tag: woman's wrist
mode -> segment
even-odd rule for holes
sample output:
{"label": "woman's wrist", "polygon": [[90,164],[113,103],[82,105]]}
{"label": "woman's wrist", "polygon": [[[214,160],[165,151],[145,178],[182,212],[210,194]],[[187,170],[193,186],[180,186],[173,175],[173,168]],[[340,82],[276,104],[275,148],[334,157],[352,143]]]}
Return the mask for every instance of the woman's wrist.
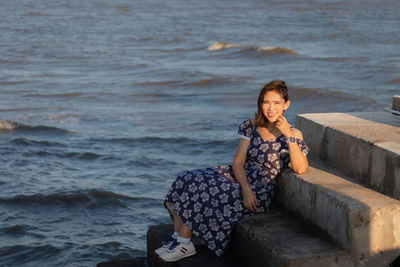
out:
{"label": "woman's wrist", "polygon": [[249,184],[244,182],[245,183],[239,183],[240,185],[240,189],[241,187],[242,191],[244,191],[248,189],[250,189],[250,188]]}
{"label": "woman's wrist", "polygon": [[292,130],[291,129],[289,130],[288,131],[284,133],[284,135],[286,138],[293,137],[294,137],[294,134]]}
{"label": "woman's wrist", "polygon": [[249,185],[250,184],[244,184],[246,185],[241,185],[242,192],[245,193],[251,191],[251,189]]}

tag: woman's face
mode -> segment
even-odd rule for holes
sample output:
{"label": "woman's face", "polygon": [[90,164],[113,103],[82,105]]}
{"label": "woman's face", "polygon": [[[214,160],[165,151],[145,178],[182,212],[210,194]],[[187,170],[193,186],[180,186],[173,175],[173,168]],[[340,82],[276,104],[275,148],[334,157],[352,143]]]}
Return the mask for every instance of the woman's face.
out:
{"label": "woman's face", "polygon": [[277,120],[289,106],[290,105],[290,101],[289,99],[286,103],[283,97],[278,92],[274,91],[268,91],[264,96],[263,100],[262,109],[264,115],[268,120],[269,122],[273,123],[277,121]]}

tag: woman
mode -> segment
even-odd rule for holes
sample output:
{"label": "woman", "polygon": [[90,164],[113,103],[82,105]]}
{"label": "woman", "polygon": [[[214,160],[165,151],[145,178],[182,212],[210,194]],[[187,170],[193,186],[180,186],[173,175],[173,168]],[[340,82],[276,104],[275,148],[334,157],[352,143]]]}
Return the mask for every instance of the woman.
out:
{"label": "woman", "polygon": [[191,239],[193,234],[217,255],[221,256],[229,241],[229,236],[235,224],[240,220],[252,214],[266,211],[270,205],[277,183],[276,176],[290,163],[294,171],[299,174],[303,174],[309,165],[306,156],[309,150],[303,140],[302,134],[298,129],[292,128],[283,115],[290,105],[287,86],[284,81],[271,81],[262,88],[258,100],[258,110],[254,119],[249,119],[241,123],[238,132],[240,140],[232,166],[222,166],[186,171],[179,174],[169,190],[164,204],[172,216],[174,223],[174,232],[170,239],[164,242],[162,247],[154,251],[165,261],[175,261],[195,254],[196,250]]}

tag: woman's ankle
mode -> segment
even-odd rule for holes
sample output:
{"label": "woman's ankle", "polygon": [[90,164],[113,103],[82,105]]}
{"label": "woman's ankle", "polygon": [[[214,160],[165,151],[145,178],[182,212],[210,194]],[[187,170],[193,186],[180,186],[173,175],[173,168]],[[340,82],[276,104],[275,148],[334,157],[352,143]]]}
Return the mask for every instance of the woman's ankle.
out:
{"label": "woman's ankle", "polygon": [[185,244],[189,244],[191,240],[191,238],[181,237],[180,234],[177,238],[177,240],[181,243]]}
{"label": "woman's ankle", "polygon": [[171,237],[175,239],[177,239],[179,235],[179,234],[180,233],[175,231],[172,235]]}

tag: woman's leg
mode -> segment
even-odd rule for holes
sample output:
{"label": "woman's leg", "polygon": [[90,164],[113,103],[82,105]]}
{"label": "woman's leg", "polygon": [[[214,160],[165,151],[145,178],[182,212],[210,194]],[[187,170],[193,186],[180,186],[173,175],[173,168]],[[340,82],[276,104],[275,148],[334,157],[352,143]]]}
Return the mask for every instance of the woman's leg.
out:
{"label": "woman's leg", "polygon": [[177,212],[174,210],[172,214],[173,214],[174,231],[174,232],[178,232],[179,234],[182,224],[183,226],[183,223]]}
{"label": "woman's leg", "polygon": [[[176,211],[173,211],[174,227],[176,227],[180,225],[179,234],[175,242],[170,245],[167,250],[164,250],[164,252],[159,254],[159,257],[163,260],[167,262],[171,262],[176,261],[182,258],[190,256],[196,254],[196,250],[194,245],[191,241],[192,233],[189,229],[183,222],[179,215]],[[178,229],[177,227],[173,229]]]}
{"label": "woman's leg", "polygon": [[182,223],[181,226],[180,230],[179,231],[179,236],[183,238],[190,238],[192,237],[192,233],[188,227],[186,227],[186,225]]}
{"label": "woman's leg", "polygon": [[190,238],[192,237],[192,233],[188,227],[184,224],[176,211],[173,211],[174,230],[174,232],[178,232],[180,237],[186,238]]}
{"label": "woman's leg", "polygon": [[172,243],[173,241],[171,240],[175,239],[176,240],[178,238],[181,227],[183,224],[183,223],[178,214],[175,210],[173,210],[172,206],[170,203],[166,203],[166,206],[167,208],[172,214],[174,226],[174,232],[172,236],[170,237],[173,239],[168,239],[168,240],[163,242],[161,247],[155,250],[155,254],[156,252],[159,256],[160,255],[165,252]]}

